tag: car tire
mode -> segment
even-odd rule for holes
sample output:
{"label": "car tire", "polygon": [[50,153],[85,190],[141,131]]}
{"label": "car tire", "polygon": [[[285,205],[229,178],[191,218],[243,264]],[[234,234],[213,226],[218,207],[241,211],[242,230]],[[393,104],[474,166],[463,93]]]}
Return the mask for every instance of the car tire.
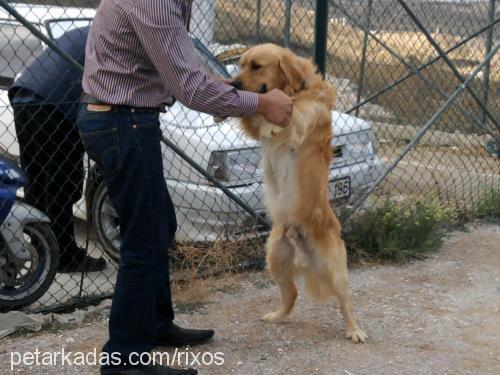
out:
{"label": "car tire", "polygon": [[97,187],[93,196],[92,205],[92,223],[99,242],[105,254],[112,260],[117,262],[119,259],[120,235],[120,228],[118,216],[110,200],[105,182],[101,181]]}

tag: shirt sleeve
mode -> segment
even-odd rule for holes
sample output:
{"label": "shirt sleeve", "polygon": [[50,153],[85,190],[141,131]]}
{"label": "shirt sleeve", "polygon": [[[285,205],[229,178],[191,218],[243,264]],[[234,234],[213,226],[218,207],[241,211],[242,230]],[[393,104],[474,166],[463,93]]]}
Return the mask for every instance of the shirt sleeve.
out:
{"label": "shirt sleeve", "polygon": [[248,116],[255,113],[258,103],[258,96],[254,93],[237,90],[231,86],[212,79],[203,69],[184,23],[183,10],[179,0],[168,1],[160,0],[138,0],[130,14],[131,22],[135,31],[149,58],[175,97],[183,104],[192,109],[221,117],[238,116]]}

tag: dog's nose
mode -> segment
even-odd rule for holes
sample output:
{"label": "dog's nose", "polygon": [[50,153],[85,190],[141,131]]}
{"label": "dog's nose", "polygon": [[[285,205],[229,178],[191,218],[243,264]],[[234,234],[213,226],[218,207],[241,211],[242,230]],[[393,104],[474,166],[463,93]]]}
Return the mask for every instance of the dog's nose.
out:
{"label": "dog's nose", "polygon": [[242,89],[242,82],[239,80],[235,80],[231,82],[230,81],[230,85],[231,85],[237,89],[240,90]]}

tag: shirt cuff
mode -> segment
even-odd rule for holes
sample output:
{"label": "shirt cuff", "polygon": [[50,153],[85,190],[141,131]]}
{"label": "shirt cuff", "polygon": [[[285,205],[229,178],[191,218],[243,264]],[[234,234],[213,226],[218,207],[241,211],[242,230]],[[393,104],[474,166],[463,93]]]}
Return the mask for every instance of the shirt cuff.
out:
{"label": "shirt cuff", "polygon": [[244,91],[240,91],[239,89],[238,94],[239,92],[240,102],[240,106],[241,112],[243,117],[253,115],[257,111],[258,103],[258,94],[252,92]]}

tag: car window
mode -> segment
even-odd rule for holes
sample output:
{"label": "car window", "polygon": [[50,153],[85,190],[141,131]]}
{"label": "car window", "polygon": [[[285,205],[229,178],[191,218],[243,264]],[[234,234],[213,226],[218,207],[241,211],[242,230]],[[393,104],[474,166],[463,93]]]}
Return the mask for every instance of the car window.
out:
{"label": "car window", "polygon": [[13,78],[29,64],[33,58],[39,54],[43,50],[43,46],[40,40],[33,35],[29,30],[15,21],[4,20],[0,20],[0,45],[2,45],[2,52],[0,56],[0,76]]}
{"label": "car window", "polygon": [[67,19],[59,19],[49,20],[45,22],[46,27],[49,37],[54,40],[59,38],[65,33],[73,29],[78,28],[82,28],[88,26],[92,20],[89,18],[69,18]]}

